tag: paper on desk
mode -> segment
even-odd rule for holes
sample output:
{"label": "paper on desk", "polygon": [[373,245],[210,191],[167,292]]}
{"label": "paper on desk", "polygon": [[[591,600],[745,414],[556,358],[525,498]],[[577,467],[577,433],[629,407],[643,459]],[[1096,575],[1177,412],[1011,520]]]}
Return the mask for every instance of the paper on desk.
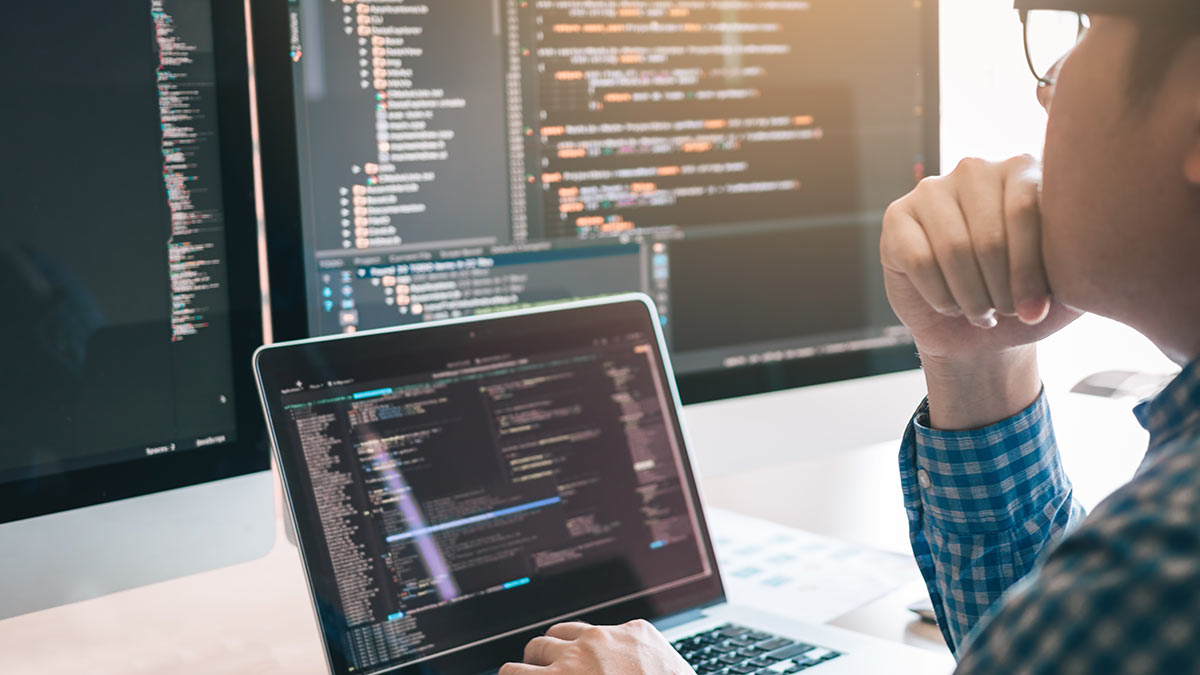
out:
{"label": "paper on desk", "polygon": [[728,599],[734,602],[802,621],[822,623],[843,615],[919,578],[919,570],[911,556],[869,548],[720,509],[707,509],[706,513]]}

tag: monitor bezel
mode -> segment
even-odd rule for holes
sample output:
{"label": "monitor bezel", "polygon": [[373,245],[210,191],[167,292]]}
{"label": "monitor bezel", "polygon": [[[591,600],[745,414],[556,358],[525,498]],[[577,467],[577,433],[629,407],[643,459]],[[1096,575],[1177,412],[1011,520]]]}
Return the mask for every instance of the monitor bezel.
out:
{"label": "monitor bezel", "polygon": [[[263,163],[263,192],[267,205],[267,248],[271,279],[271,318],[276,337],[287,340],[300,339],[310,335],[310,306],[305,265],[297,141],[297,121],[294,106],[293,65],[289,58],[290,42],[287,4],[278,0],[249,0],[255,26],[254,34]],[[807,358],[678,374],[677,382],[684,405],[915,369],[920,365],[915,347],[909,343],[875,349],[822,355]],[[922,14],[924,159],[925,176],[940,175],[940,117],[939,0],[926,0],[920,4]]]}
{"label": "monitor bezel", "polygon": [[654,334],[658,366],[670,389],[672,429],[680,443],[682,467],[700,531],[702,550],[710,575],[638,597],[580,609],[568,615],[541,622],[419,661],[371,669],[372,673],[437,673],[484,672],[507,660],[519,659],[524,643],[558,621],[580,620],[607,625],[637,618],[657,619],[723,602],[725,597],[714,546],[704,513],[704,501],[696,479],[688,441],[681,419],[681,405],[654,304],[646,295],[634,293],[532,309],[366,331],[351,335],[326,336],[264,346],[254,356],[256,378],[276,462],[282,476],[286,505],[294,524],[309,591],[331,673],[350,673],[340,630],[344,623],[336,608],[336,598],[330,597],[314,579],[331,577],[324,541],[317,530],[320,520],[306,500],[293,500],[290,476],[306,470],[299,452],[285,452],[279,441],[283,415],[279,387],[292,382],[293,373],[319,370],[313,364],[354,363],[372,354],[414,354],[429,348],[430,344],[448,344],[477,339],[497,339],[536,331],[549,322],[559,325],[575,321],[588,325],[637,325]]}
{"label": "monitor bezel", "polygon": [[255,205],[254,152],[252,138],[246,17],[243,3],[237,0],[211,0],[223,201],[226,232],[228,280],[236,436],[233,442],[42,476],[33,476],[0,483],[0,524],[141,496],[266,470],[270,467],[264,424],[254,391],[253,375],[248,364],[254,349],[263,343],[262,304],[258,258],[258,222]]}

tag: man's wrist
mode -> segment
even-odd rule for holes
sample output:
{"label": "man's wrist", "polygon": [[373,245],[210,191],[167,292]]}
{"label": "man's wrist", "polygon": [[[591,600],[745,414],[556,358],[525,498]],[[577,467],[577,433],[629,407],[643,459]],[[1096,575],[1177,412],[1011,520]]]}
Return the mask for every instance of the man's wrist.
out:
{"label": "man's wrist", "polygon": [[921,354],[929,395],[930,424],[932,428],[946,430],[964,430],[981,428],[1016,415],[1037,400],[1042,388],[1037,362],[1036,345],[1028,345],[999,352],[967,358],[948,359]]}

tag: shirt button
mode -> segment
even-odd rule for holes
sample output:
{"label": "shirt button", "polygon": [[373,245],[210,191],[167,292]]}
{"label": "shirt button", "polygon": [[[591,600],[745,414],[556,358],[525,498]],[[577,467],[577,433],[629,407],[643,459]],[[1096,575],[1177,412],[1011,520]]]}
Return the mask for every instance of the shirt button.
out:
{"label": "shirt button", "polygon": [[926,489],[931,488],[931,481],[929,476],[925,469],[920,469],[917,476],[918,478],[918,482],[921,488]]}

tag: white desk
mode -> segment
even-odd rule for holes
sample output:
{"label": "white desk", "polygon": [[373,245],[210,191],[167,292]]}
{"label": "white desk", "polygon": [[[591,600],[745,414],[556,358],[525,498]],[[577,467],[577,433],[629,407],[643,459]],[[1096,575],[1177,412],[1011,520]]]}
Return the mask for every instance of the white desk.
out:
{"label": "white desk", "polygon": [[[0,673],[49,675],[85,672],[96,675],[169,672],[181,675],[252,673],[324,674],[324,661],[296,550],[283,538],[281,527],[278,542],[268,557],[249,563],[141,588],[0,622]],[[903,517],[894,467],[894,446],[878,446],[840,454],[820,456],[701,481],[709,504],[762,516],[834,535],[849,532],[854,540],[878,544],[884,536],[894,549],[903,546]],[[835,624],[880,636],[938,648],[937,628],[919,624],[903,607],[918,596],[922,589],[914,574],[915,585],[838,620]],[[839,491],[835,484],[845,481],[848,488]]]}
{"label": "white desk", "polygon": [[[896,470],[896,439],[924,390],[918,373],[905,374],[688,408],[687,417],[703,490],[709,504],[881,548],[909,550]],[[141,588],[0,622],[0,673],[177,674],[289,673],[299,675],[324,673],[324,662],[296,551],[282,538],[282,528],[278,543],[267,557],[250,563]],[[1089,507],[1130,476],[1144,446],[1144,435],[1128,413],[1129,404],[1063,393],[1082,376],[1103,368],[1125,367],[1164,371],[1171,367],[1137,338],[1095,319],[1048,343],[1043,361],[1057,365],[1045,373],[1066,463],[1082,501]],[[922,593],[917,579],[910,586],[833,621],[835,625],[939,650],[937,628],[916,622],[903,607]]]}

